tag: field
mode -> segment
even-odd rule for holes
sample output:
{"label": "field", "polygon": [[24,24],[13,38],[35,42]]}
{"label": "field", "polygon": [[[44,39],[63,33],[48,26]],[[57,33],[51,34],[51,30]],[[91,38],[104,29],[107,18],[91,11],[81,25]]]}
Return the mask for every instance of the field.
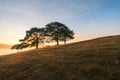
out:
{"label": "field", "polygon": [[91,40],[84,41],[70,44],[57,46],[48,47],[36,50],[32,50],[4,56],[0,56],[0,80],[120,80],[120,35],[116,36],[111,36],[99,38]]}

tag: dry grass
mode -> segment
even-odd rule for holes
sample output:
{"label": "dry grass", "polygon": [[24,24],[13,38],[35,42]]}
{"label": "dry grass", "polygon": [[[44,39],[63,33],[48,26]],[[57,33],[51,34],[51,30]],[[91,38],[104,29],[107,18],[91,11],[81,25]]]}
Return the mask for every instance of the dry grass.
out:
{"label": "dry grass", "polygon": [[99,38],[97,39],[86,41],[76,43],[72,44],[57,46],[49,47],[37,50],[33,50],[19,53],[0,57],[0,80],[120,80],[120,36],[111,36],[109,37]]}

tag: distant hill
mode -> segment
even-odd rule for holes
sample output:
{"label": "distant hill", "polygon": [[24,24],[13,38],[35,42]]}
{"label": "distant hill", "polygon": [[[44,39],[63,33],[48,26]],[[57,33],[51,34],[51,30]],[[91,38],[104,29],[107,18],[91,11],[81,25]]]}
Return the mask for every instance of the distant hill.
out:
{"label": "distant hill", "polygon": [[66,45],[56,46],[48,47],[37,50],[33,50],[29,51],[21,52],[15,54],[4,56],[0,56],[0,79],[3,80],[120,80],[120,35],[116,36],[112,36],[94,39],[75,43]]}
{"label": "distant hill", "polygon": [[10,48],[10,45],[5,44],[1,44],[0,42],[0,48]]}

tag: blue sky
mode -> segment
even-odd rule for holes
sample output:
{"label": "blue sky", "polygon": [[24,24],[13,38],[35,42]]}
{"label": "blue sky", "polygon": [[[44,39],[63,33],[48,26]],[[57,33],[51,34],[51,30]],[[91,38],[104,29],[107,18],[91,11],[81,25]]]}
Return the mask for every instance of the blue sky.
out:
{"label": "blue sky", "polygon": [[25,31],[28,30],[33,27],[43,27],[48,23],[55,21],[58,21],[65,24],[76,33],[76,40],[83,40],[97,37],[104,36],[112,35],[116,35],[120,34],[120,0],[0,0],[0,43],[4,43],[11,44],[17,43],[19,40],[25,36]]}

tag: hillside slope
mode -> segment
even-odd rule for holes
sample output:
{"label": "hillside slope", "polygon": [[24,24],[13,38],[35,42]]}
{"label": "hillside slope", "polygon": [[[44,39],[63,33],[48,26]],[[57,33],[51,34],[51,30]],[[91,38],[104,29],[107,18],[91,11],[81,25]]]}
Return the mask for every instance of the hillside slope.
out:
{"label": "hillside slope", "polygon": [[1,56],[0,59],[0,79],[3,80],[120,80],[120,35],[116,36],[114,36],[99,38],[91,40],[81,42],[65,45],[49,47],[37,50],[34,50],[23,52],[18,53],[6,56]]}

